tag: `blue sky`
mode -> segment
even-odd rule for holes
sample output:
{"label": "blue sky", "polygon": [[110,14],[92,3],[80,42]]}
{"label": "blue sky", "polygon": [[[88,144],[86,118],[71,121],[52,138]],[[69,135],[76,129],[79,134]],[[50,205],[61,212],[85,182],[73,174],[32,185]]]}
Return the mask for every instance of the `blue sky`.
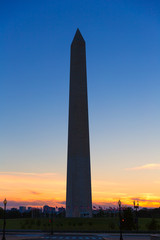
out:
{"label": "blue sky", "polygon": [[[101,179],[108,182],[113,178],[119,181],[130,176],[123,172],[125,168],[132,168],[150,163],[159,164],[160,122],[160,19],[160,2],[155,0],[105,0],[89,1],[83,0],[79,1],[59,0],[33,0],[13,1],[0,1],[0,44],[1,48],[0,61],[0,110],[1,114],[0,135],[0,155],[1,171],[26,172],[55,172],[66,176],[67,148],[69,81],[70,45],[78,26],[86,42],[89,112],[92,171],[93,179]],[[151,176],[155,176],[154,171]],[[137,175],[133,175],[133,180]]]}

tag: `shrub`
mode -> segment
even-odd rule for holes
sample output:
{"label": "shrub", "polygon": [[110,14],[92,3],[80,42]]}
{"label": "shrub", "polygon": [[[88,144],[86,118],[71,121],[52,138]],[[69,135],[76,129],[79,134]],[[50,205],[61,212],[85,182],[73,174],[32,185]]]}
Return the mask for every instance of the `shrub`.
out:
{"label": "shrub", "polygon": [[147,224],[148,231],[149,230],[157,230],[158,228],[158,223],[156,219],[154,218],[151,219],[153,220],[149,221],[151,222]]}
{"label": "shrub", "polygon": [[39,226],[41,225],[41,220],[39,218],[36,222],[36,225]]}
{"label": "shrub", "polygon": [[115,222],[110,222],[109,224],[109,228],[112,230],[115,229]]}

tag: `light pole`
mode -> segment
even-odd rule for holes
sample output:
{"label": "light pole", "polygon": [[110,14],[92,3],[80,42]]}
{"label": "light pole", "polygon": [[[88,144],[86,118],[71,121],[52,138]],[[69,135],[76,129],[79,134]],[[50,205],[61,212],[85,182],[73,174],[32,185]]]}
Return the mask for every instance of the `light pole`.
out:
{"label": "light pole", "polygon": [[51,217],[51,235],[53,235],[53,210],[52,208]]}
{"label": "light pole", "polygon": [[133,201],[134,207],[134,208],[136,211],[136,230],[138,233],[138,213],[139,205],[139,201],[137,201],[137,205],[135,201]]}
{"label": "light pole", "polygon": [[3,228],[3,233],[2,240],[6,240],[5,235],[6,219],[6,208],[7,202],[6,197],[4,201],[3,200],[4,206],[4,215]]}
{"label": "light pole", "polygon": [[122,231],[122,222],[121,209],[121,202],[119,199],[118,203],[119,209],[119,220],[120,234],[120,240],[123,240]]}

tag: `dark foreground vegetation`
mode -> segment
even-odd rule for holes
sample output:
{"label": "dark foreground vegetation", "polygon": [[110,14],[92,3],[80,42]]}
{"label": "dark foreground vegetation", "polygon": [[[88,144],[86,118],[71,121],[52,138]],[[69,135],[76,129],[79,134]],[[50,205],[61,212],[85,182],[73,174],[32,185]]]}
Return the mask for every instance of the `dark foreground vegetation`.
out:
{"label": "dark foreground vegetation", "polygon": [[[101,209],[91,219],[85,218],[65,218],[64,213],[57,216],[56,214],[52,215],[44,216],[37,216],[37,217],[29,215],[21,215],[17,212],[15,216],[13,213],[7,213],[6,218],[7,216],[6,225],[6,229],[11,230],[30,230],[53,231],[69,231],[75,231],[110,232],[114,231],[119,232],[119,212],[111,212],[107,213]],[[122,212],[122,227],[123,231],[145,232],[154,231],[160,231],[160,208],[156,209],[144,209],[140,210],[136,213],[132,208],[125,208]],[[1,209],[0,214],[0,229],[2,229],[3,223],[3,212]]]}

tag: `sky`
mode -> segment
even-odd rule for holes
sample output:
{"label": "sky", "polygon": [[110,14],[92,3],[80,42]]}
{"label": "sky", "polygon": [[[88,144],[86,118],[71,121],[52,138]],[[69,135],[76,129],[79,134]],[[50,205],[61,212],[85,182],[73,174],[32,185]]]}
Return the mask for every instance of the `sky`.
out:
{"label": "sky", "polygon": [[77,28],[79,28],[86,42],[88,94],[90,138],[92,185],[92,195],[93,205],[110,206],[116,206],[120,198],[123,205],[133,205],[133,200],[139,200],[140,207],[160,207],[160,69],[160,0],[83,0],[79,1],[71,0],[9,0],[5,1],[1,0],[0,6],[0,123],[0,206],[3,206],[3,200],[7,197],[9,207],[22,205],[31,206],[42,206],[46,204],[53,206],[65,206],[66,190],[67,146],[69,93],[70,46]]}

